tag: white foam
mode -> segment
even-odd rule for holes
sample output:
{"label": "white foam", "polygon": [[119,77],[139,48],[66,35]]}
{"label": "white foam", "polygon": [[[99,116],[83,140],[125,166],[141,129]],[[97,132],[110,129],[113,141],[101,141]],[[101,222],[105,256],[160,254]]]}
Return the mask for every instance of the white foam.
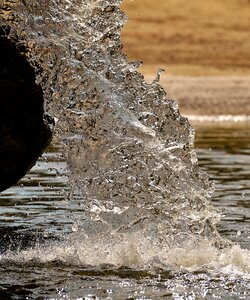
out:
{"label": "white foam", "polygon": [[72,234],[63,242],[52,243],[45,246],[39,246],[29,250],[22,251],[18,253],[11,252],[0,256],[0,261],[10,261],[23,264],[36,262],[43,263],[49,263],[55,261],[60,261],[65,264],[70,265],[90,265],[97,266],[103,264],[111,264],[118,267],[123,266],[146,269],[151,270],[159,268],[164,269],[184,269],[192,272],[198,269],[204,269],[216,273],[240,275],[250,280],[250,251],[241,248],[237,245],[231,246],[221,250],[212,245],[210,241],[206,239],[199,241],[191,240],[183,246],[170,247],[166,244],[158,245],[154,243],[152,238],[143,237],[140,233],[135,233],[128,235],[120,235],[97,237],[90,238],[83,234],[77,232]]}

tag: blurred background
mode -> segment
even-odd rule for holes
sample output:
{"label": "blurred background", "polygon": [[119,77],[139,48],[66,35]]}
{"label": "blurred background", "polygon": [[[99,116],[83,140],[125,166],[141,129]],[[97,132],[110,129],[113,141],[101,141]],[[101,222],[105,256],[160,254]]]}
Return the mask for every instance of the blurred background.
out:
{"label": "blurred background", "polygon": [[165,88],[169,97],[175,98],[179,103],[181,112],[185,115],[250,115],[250,0],[211,0],[207,1],[193,0],[125,0],[122,6],[123,10],[129,18],[128,22],[123,31],[122,36],[124,47],[124,51],[128,56],[130,60],[142,60],[145,64],[139,69],[145,76],[146,80],[150,82],[155,78],[158,68],[163,68],[166,72],[161,77],[161,83]]}

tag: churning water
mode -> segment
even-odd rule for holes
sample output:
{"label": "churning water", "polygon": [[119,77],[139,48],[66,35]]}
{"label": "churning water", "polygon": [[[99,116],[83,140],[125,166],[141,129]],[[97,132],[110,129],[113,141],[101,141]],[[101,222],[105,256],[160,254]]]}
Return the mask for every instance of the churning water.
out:
{"label": "churning water", "polygon": [[206,240],[196,246],[191,242],[181,247],[167,247],[163,244],[161,249],[132,233],[126,238],[116,238],[112,244],[105,243],[106,237],[89,240],[81,233],[79,221],[82,211],[73,204],[65,200],[65,191],[69,192],[66,166],[61,147],[51,147],[26,177],[16,186],[2,193],[0,222],[2,231],[1,250],[0,295],[8,296],[14,299],[64,299],[222,299],[249,299],[250,292],[249,263],[249,252],[250,244],[250,212],[249,207],[250,187],[249,183],[250,165],[250,136],[248,128],[219,128],[206,126],[197,128],[196,148],[201,168],[208,172],[215,188],[212,200],[213,205],[221,212],[222,218],[218,227],[221,234],[236,243],[231,247],[219,250]]}
{"label": "churning water", "polygon": [[[97,299],[144,299],[171,298],[178,299],[221,298],[249,297],[249,251],[232,244],[215,229],[221,215],[211,206],[210,200],[213,189],[205,172],[201,171],[193,148],[194,132],[187,119],[181,116],[174,101],[168,99],[157,78],[150,84],[146,83],[141,75],[137,73],[138,63],[129,62],[121,50],[120,31],[126,19],[119,8],[121,0],[45,1],[29,2],[23,1],[13,4],[15,14],[11,34],[28,46],[27,59],[36,69],[36,79],[43,89],[46,112],[55,118],[54,146],[42,159],[33,170],[19,185],[2,194],[1,229],[1,292],[4,298]],[[231,228],[239,219],[235,218],[230,226],[227,218],[219,229],[228,237],[231,233],[244,247],[248,247],[249,232],[246,222],[249,215],[244,208],[244,221]],[[247,205],[248,190],[246,180],[237,181],[235,175],[235,182],[240,185],[240,205],[233,200],[233,194],[224,189],[218,204],[230,200],[234,206],[226,218],[233,215],[239,206]],[[211,150],[199,153],[212,161],[216,171],[221,161],[224,168],[232,168],[232,160],[218,159],[220,149],[210,145]],[[219,174],[216,180],[218,194],[222,185]],[[247,159],[247,146],[240,155]]]}

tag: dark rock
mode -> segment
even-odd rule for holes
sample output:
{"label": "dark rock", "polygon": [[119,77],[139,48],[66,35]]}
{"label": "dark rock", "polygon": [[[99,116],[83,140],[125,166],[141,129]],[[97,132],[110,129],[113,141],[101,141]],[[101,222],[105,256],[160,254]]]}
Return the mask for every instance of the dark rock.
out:
{"label": "dark rock", "polygon": [[15,184],[35,163],[38,158],[49,143],[52,135],[49,125],[50,120],[44,115],[43,106],[43,93],[41,87],[36,84],[34,70],[27,61],[24,55],[25,49],[21,45],[10,39],[6,35],[9,31],[7,27],[2,27],[0,33],[0,171],[0,191],[1,191]]}

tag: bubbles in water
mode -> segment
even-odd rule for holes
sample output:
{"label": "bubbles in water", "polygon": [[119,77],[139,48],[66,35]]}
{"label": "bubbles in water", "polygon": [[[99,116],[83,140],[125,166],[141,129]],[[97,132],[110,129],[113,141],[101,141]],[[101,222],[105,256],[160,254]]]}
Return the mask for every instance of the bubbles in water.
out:
{"label": "bubbles in water", "polygon": [[245,192],[241,193],[241,198],[245,198],[245,193],[243,193]]}

